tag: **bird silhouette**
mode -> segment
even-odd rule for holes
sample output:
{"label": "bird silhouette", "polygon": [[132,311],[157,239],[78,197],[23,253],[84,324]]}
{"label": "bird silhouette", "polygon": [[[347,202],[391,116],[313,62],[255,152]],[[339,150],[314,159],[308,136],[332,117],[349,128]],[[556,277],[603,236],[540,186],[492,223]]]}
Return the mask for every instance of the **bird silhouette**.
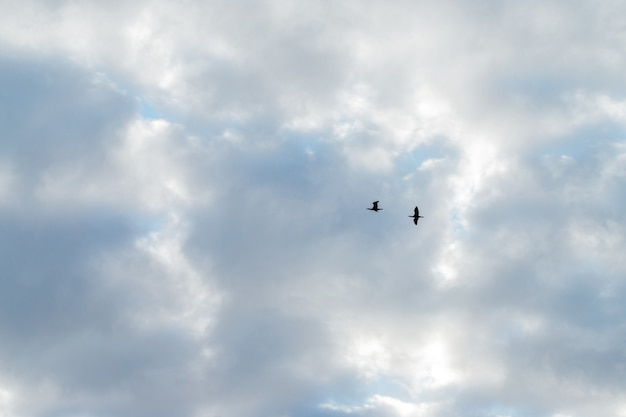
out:
{"label": "bird silhouette", "polygon": [[378,207],[378,205],[379,201],[375,201],[374,200],[373,205],[371,208],[367,208],[367,210],[371,210],[376,212],[383,209]]}
{"label": "bird silhouette", "polygon": [[423,218],[424,217],[419,215],[419,210],[417,206],[416,206],[414,210],[414,215],[412,216],[407,216],[414,218],[414,224],[416,225],[418,224],[418,220],[419,218]]}

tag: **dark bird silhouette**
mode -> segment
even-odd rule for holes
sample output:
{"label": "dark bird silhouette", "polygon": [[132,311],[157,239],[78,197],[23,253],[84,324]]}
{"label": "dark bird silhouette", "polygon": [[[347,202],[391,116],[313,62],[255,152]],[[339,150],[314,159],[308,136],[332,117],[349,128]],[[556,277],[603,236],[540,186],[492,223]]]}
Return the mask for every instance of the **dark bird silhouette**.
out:
{"label": "dark bird silhouette", "polygon": [[424,217],[419,215],[419,210],[417,206],[416,206],[414,210],[414,215],[412,216],[407,216],[414,218],[414,224],[416,225],[418,224],[418,220],[419,218],[423,218]]}
{"label": "dark bird silhouette", "polygon": [[376,212],[383,209],[378,207],[378,205],[379,201],[374,201],[373,204],[372,208],[367,208],[367,210],[371,210]]}

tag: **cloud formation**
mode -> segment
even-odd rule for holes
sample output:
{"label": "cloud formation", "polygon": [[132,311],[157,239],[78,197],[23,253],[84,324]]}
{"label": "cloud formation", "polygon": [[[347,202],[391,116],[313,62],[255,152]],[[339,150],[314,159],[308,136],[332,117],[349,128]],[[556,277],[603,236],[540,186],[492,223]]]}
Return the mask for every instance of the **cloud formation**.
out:
{"label": "cloud formation", "polygon": [[[460,2],[300,2],[281,0],[235,3],[190,1],[178,2],[6,2],[0,21],[0,216],[0,415],[21,417],[78,416],[320,416],[401,417],[485,416],[578,417],[626,415],[625,296],[626,84],[623,79],[624,5],[610,1]],[[417,204],[425,217],[416,228],[409,217]],[[373,200],[381,200],[382,212],[366,211]]]}

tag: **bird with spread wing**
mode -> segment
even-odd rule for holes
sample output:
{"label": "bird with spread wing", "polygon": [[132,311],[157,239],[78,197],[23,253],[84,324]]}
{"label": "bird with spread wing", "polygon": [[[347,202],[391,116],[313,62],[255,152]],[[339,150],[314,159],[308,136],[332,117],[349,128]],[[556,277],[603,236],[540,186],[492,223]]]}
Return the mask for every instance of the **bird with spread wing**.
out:
{"label": "bird with spread wing", "polygon": [[374,205],[370,208],[367,208],[367,210],[371,210],[376,212],[383,209],[378,207],[378,205],[379,201],[374,201],[372,204]]}
{"label": "bird with spread wing", "polygon": [[418,219],[420,218],[422,218],[424,217],[419,215],[419,210],[417,206],[416,206],[414,210],[414,214],[411,216],[408,217],[412,217],[415,225],[419,224],[418,223]]}

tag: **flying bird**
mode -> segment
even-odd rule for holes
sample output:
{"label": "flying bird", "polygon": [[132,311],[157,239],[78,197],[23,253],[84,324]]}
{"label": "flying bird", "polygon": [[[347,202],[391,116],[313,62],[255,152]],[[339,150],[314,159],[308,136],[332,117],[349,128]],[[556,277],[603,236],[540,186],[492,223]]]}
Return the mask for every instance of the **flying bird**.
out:
{"label": "flying bird", "polygon": [[419,218],[423,218],[424,217],[419,215],[419,210],[417,206],[416,206],[414,210],[414,215],[412,216],[407,216],[414,218],[414,224],[416,225],[418,224],[418,220]]}
{"label": "flying bird", "polygon": [[379,201],[375,201],[374,200],[373,205],[371,208],[367,208],[367,210],[371,210],[376,212],[383,209],[378,207],[378,205]]}

